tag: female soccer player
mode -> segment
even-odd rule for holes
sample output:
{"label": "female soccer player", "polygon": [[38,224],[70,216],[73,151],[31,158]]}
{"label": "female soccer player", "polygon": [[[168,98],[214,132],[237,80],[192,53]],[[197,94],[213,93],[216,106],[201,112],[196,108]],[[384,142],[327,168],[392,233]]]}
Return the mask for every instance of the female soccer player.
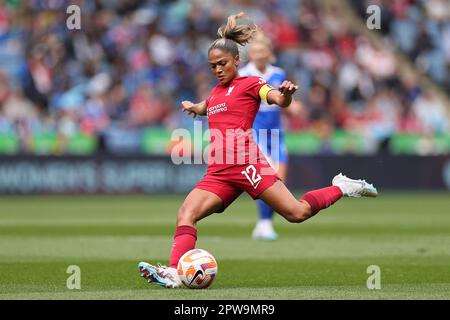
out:
{"label": "female soccer player", "polygon": [[[277,170],[278,177],[285,183],[287,174],[287,164],[288,158],[282,129],[281,116],[281,109],[275,104],[270,105],[261,101],[260,108],[255,118],[253,126],[255,135],[254,138],[261,150],[274,168]],[[268,84],[276,88],[280,86],[286,79],[285,72],[280,68],[273,65],[275,59],[272,48],[271,41],[261,33],[257,33],[251,42],[248,51],[249,63],[238,71],[240,76],[257,76],[266,80]],[[273,209],[260,199],[257,202],[259,214],[259,219],[253,231],[252,235],[254,239],[263,240],[275,240],[278,236],[273,227]],[[299,102],[293,103],[286,110],[290,110],[299,108]]]}
{"label": "female soccer player", "polygon": [[149,282],[169,288],[179,287],[181,283],[177,273],[177,263],[184,253],[195,248],[197,237],[196,222],[214,213],[222,212],[244,191],[255,199],[261,199],[289,222],[300,223],[313,216],[321,210],[328,207],[344,196],[358,197],[363,196],[376,196],[377,192],[374,187],[363,180],[352,180],[341,174],[334,177],[332,186],[308,192],[297,200],[278,177],[261,152],[252,136],[252,126],[261,101],[285,108],[291,104],[293,94],[298,87],[286,79],[276,90],[260,77],[242,77],[238,75],[239,57],[238,45],[244,45],[250,41],[256,31],[256,27],[252,25],[237,25],[236,20],[245,16],[241,13],[229,17],[226,25],[220,27],[218,31],[219,38],[213,42],[208,51],[208,59],[211,70],[220,82],[206,100],[195,104],[186,100],[182,104],[184,111],[192,115],[207,115],[211,139],[210,152],[207,172],[203,178],[188,195],[178,212],[174,240],[170,255],[170,266],[154,266],[146,262],[140,262],[137,267],[141,275]]}

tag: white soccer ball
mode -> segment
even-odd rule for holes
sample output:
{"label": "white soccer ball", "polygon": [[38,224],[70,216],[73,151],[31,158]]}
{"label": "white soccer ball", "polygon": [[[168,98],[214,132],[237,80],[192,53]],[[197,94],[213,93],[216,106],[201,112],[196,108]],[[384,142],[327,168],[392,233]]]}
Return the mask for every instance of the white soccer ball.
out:
{"label": "white soccer ball", "polygon": [[214,256],[205,250],[201,249],[194,249],[185,253],[179,260],[177,270],[178,270],[178,274],[183,284],[189,288],[194,289],[200,289],[209,287],[215,279],[218,270],[218,266]]}

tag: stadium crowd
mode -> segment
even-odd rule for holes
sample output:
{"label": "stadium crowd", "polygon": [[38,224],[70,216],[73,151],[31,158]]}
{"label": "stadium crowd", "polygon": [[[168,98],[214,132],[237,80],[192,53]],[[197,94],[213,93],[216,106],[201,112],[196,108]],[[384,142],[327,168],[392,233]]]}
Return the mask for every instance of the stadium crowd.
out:
{"label": "stadium crowd", "polygon": [[448,92],[450,91],[450,1],[446,0],[401,0],[391,1],[381,0],[377,1],[359,0],[352,0],[352,5],[362,18],[367,16],[366,11],[367,6],[374,3],[379,5],[381,12],[382,26],[381,31],[387,44],[394,46],[407,56],[420,72],[428,74],[435,82]]}
{"label": "stadium crowd", "polygon": [[[22,152],[33,152],[31,142],[33,136],[48,132],[67,138],[81,133],[98,137],[100,149],[118,152],[136,152],[140,150],[143,131],[154,126],[169,130],[180,127],[192,128],[192,120],[181,113],[180,102],[184,100],[197,101],[206,98],[216,81],[210,73],[206,56],[208,45],[216,38],[215,31],[229,14],[244,11],[272,39],[277,59],[276,64],[288,71],[288,77],[300,85],[298,99],[304,104],[301,115],[285,119],[287,128],[290,132],[315,131],[325,142],[335,130],[355,132],[371,143],[366,152],[380,152],[392,135],[401,132],[432,134],[449,132],[448,107],[429,89],[420,85],[416,74],[400,74],[390,45],[379,47],[352,30],[341,17],[337,6],[322,10],[314,1],[198,0],[148,1],[130,0],[123,1],[7,0],[0,3],[0,134],[13,132],[20,137]],[[383,6],[384,37],[402,51],[437,84],[449,92],[450,41],[450,23],[447,0],[421,1],[395,0],[391,1],[374,1]],[[81,30],[68,30],[66,8],[72,4],[81,6]],[[368,1],[350,1],[364,17]],[[435,10],[431,3],[447,5],[447,10]]]}

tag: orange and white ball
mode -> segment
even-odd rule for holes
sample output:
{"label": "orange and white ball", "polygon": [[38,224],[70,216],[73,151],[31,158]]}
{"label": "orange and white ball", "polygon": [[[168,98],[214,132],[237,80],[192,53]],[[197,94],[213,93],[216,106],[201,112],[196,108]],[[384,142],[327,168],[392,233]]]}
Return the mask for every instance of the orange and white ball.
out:
{"label": "orange and white ball", "polygon": [[185,253],[179,260],[177,270],[178,270],[178,274],[183,284],[189,288],[194,289],[200,289],[209,287],[213,283],[218,271],[218,266],[214,256],[205,250],[201,249],[194,249]]}

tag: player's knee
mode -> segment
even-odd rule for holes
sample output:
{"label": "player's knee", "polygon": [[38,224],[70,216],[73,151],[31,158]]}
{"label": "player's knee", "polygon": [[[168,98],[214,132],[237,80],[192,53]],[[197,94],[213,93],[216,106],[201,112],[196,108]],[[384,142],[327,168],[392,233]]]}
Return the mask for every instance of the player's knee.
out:
{"label": "player's knee", "polygon": [[309,211],[304,208],[300,206],[299,207],[291,208],[288,210],[284,216],[286,220],[292,223],[300,223],[308,219],[310,216]]}
{"label": "player's knee", "polygon": [[177,218],[177,225],[187,225],[192,223],[195,222],[194,219],[194,211],[188,206],[184,204],[179,208]]}
{"label": "player's knee", "polygon": [[285,216],[286,220],[290,222],[291,223],[300,223],[304,221],[305,219],[301,216],[293,214],[291,215]]}

